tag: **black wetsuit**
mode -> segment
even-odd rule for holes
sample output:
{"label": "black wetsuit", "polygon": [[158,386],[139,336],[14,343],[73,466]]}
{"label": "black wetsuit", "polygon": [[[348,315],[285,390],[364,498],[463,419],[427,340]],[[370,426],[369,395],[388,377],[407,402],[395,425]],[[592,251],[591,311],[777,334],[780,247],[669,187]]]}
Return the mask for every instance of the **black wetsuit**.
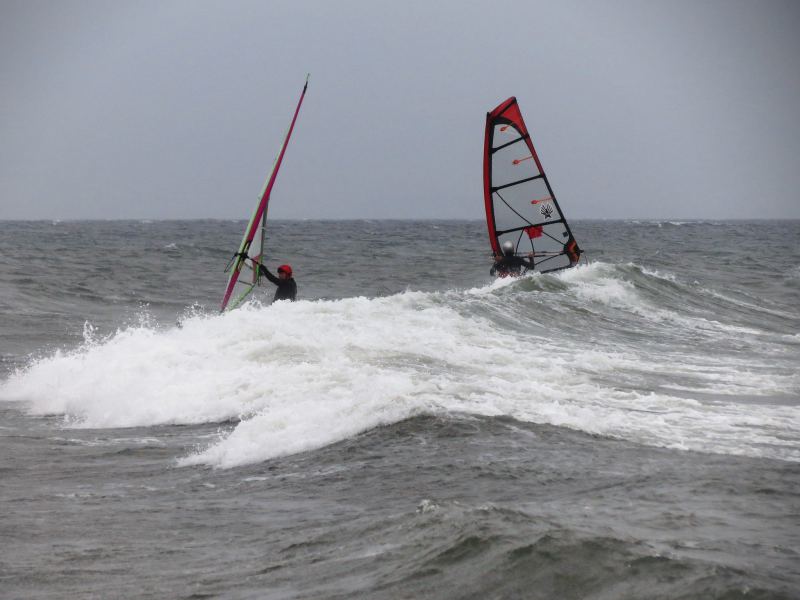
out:
{"label": "black wetsuit", "polygon": [[508,255],[495,262],[490,271],[490,275],[496,275],[501,277],[512,276],[518,276],[522,274],[523,267],[527,270],[535,268],[533,262],[518,256]]}
{"label": "black wetsuit", "polygon": [[262,263],[259,267],[261,273],[271,282],[277,286],[277,289],[273,298],[273,302],[280,300],[286,300],[295,301],[297,292],[297,288],[295,280],[291,277],[283,280],[272,274]]}

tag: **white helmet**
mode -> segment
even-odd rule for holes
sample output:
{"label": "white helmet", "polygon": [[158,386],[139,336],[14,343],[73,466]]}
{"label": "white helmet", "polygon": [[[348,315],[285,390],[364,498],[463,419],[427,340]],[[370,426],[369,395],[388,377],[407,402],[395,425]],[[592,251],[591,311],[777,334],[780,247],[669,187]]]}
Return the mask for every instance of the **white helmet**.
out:
{"label": "white helmet", "polygon": [[505,241],[502,245],[502,250],[503,254],[508,255],[512,255],[514,252],[514,246],[513,242],[509,241]]}

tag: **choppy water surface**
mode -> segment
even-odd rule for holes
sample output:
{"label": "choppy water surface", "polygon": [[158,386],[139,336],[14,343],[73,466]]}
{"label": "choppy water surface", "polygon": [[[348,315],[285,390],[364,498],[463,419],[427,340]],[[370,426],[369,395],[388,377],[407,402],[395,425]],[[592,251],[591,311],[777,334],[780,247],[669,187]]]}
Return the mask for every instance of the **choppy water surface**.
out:
{"label": "choppy water surface", "polygon": [[2,464],[0,582],[10,597],[61,597],[400,598],[794,598],[800,586],[800,222],[577,222],[572,228],[590,258],[588,264],[557,274],[492,281],[484,224],[476,222],[276,222],[271,240],[273,263],[292,262],[302,301],[269,306],[270,288],[239,311],[216,314],[225,282],[222,270],[241,233],[242,222],[0,222],[0,343],[0,450]]}

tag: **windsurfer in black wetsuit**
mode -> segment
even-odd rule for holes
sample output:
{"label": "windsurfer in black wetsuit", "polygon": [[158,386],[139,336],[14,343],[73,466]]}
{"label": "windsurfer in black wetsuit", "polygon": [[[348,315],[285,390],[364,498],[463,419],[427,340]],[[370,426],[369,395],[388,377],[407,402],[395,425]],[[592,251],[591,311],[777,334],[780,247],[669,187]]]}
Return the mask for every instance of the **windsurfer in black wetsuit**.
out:
{"label": "windsurfer in black wetsuit", "polygon": [[259,271],[271,282],[277,286],[273,301],[284,300],[295,301],[297,292],[296,282],[293,278],[293,274],[291,266],[287,264],[282,265],[277,268],[278,276],[273,275],[263,264],[259,264]]}
{"label": "windsurfer in black wetsuit", "polygon": [[502,246],[503,255],[495,255],[495,262],[490,271],[490,275],[496,275],[500,277],[515,276],[521,276],[523,268],[531,271],[534,267],[532,260],[527,260],[521,257],[514,255],[514,244],[510,241],[505,241]]}

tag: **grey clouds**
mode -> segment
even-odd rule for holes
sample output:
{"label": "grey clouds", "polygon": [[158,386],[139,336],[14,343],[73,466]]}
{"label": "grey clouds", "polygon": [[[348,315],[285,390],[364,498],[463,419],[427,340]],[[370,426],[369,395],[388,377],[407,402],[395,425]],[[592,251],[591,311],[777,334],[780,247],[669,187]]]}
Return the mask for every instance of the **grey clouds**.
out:
{"label": "grey clouds", "polygon": [[510,95],[517,96],[538,152],[567,216],[573,218],[800,218],[800,68],[800,3],[772,1],[638,2],[187,2],[0,1],[0,219],[157,218],[248,218],[277,150],[308,71],[310,88],[272,198],[271,218],[482,218],[481,160],[485,113]]}

